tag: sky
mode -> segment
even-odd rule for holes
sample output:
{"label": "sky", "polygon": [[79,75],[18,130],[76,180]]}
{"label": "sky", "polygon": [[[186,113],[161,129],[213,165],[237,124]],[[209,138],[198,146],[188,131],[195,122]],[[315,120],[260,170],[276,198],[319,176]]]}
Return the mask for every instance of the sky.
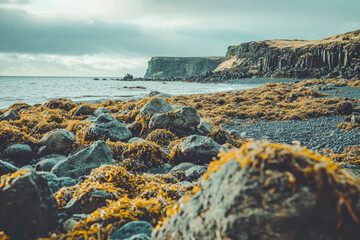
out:
{"label": "sky", "polygon": [[120,77],[128,73],[138,77],[144,76],[149,59],[154,56],[225,56],[227,47],[245,42],[272,39],[304,39],[313,40],[360,29],[360,0],[204,0],[0,0],[0,76],[89,76]]}

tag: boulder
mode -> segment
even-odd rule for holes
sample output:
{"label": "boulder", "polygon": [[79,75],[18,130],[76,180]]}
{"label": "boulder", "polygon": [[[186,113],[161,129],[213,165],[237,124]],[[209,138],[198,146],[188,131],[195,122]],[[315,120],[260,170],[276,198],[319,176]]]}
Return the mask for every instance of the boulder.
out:
{"label": "boulder", "polygon": [[337,113],[338,113],[342,115],[351,115],[353,112],[354,108],[352,103],[348,101],[343,101],[345,102],[341,102],[336,105],[336,109]]}
{"label": "boulder", "polygon": [[[131,237],[134,237],[140,234],[147,236],[150,240],[151,233],[153,229],[153,227],[149,222],[143,221],[134,221],[126,224],[122,227],[110,235],[110,240],[121,240],[132,239],[136,240],[135,239]],[[139,238],[142,239],[147,239],[145,238]]]}
{"label": "boulder", "polygon": [[196,164],[206,164],[213,160],[212,159],[216,157],[220,151],[221,145],[215,142],[212,138],[203,136],[195,135],[191,135],[172,149],[171,156],[171,161],[176,164],[179,164],[183,162],[188,162]]}
{"label": "boulder", "polygon": [[339,167],[328,158],[320,155],[298,146],[292,146],[253,141],[245,144],[240,148],[226,154],[218,161],[211,163],[209,173],[205,178],[206,180],[199,191],[186,202],[181,204],[180,210],[168,220],[159,230],[155,230],[152,234],[153,239],[232,239],[237,240],[260,239],[321,239],[336,240],[357,239],[360,233],[358,218],[360,214],[360,180],[355,178]]}
{"label": "boulder", "polygon": [[164,113],[172,111],[172,107],[164,100],[160,98],[154,98],[146,104],[140,109],[140,113],[144,115],[149,114]]}
{"label": "boulder", "polygon": [[148,96],[151,97],[161,94],[161,92],[155,91],[151,91]]}
{"label": "boulder", "polygon": [[132,81],[134,78],[131,74],[127,73],[123,78],[123,80],[128,81]]}
{"label": "boulder", "polygon": [[207,172],[208,168],[205,166],[201,166],[197,165],[190,168],[185,171],[185,180],[191,182],[193,182],[198,181],[198,180],[201,176]]}
{"label": "boulder", "polygon": [[68,155],[71,151],[72,149],[72,145],[75,141],[75,136],[69,131],[65,129],[61,129],[59,130],[55,130],[51,131],[48,133],[40,140],[39,145],[41,146],[45,146],[46,148],[44,149],[42,154],[48,153],[46,154],[48,154],[52,153],[64,155]]}
{"label": "boulder", "polygon": [[[33,239],[42,236],[46,236],[47,233],[53,230],[57,227],[58,220],[57,209],[57,203],[49,188],[46,180],[34,172],[22,170],[4,179],[0,183],[0,229],[6,233],[11,239]],[[11,178],[10,182],[5,182]]]}
{"label": "boulder", "polygon": [[143,142],[147,141],[143,139],[138,137],[134,137],[132,138],[127,142],[130,143]]}
{"label": "boulder", "polygon": [[171,117],[166,113],[156,113],[158,114],[154,114],[150,119],[149,124],[149,128],[153,130],[158,129],[165,129],[170,127],[171,121]]}
{"label": "boulder", "polygon": [[96,141],[92,146],[82,150],[66,159],[61,161],[54,166],[51,172],[59,177],[70,177],[74,179],[90,174],[91,170],[100,166],[104,164],[112,164],[112,155],[110,150],[106,143],[102,141]]}
{"label": "boulder", "polygon": [[65,232],[70,232],[77,223],[81,221],[85,221],[89,216],[89,214],[73,214],[70,218],[65,221],[64,220],[63,226],[63,230],[64,228]]}
{"label": "boulder", "polygon": [[9,110],[3,114],[1,115],[0,116],[0,121],[16,120],[20,119],[20,116],[15,110],[11,109]]}
{"label": "boulder", "polygon": [[199,131],[204,135],[205,135],[209,134],[212,131],[213,127],[206,121],[201,121],[198,127]]}
{"label": "boulder", "polygon": [[53,167],[59,162],[67,159],[67,157],[62,155],[54,154],[49,154],[39,159],[39,161],[35,166],[35,170],[38,171],[43,171],[50,172]]}
{"label": "boulder", "polygon": [[82,105],[72,114],[75,116],[79,116],[88,115],[92,114],[92,108],[88,105]]}
{"label": "boulder", "polygon": [[125,141],[129,140],[132,136],[132,134],[128,128],[126,127],[120,122],[110,115],[106,114],[101,114],[95,121],[91,126],[89,132],[91,134],[95,135],[97,140],[101,139],[104,140],[109,139],[112,141]]}
{"label": "boulder", "polygon": [[30,146],[25,144],[13,144],[6,148],[4,152],[4,156],[8,159],[9,159],[18,167],[26,165],[30,163],[32,159],[32,150]]}
{"label": "boulder", "polygon": [[172,168],[169,172],[169,174],[174,173],[178,171],[184,171],[184,172],[189,169],[197,165],[194,164],[189,162],[183,162],[178,165]]}
{"label": "boulder", "polygon": [[0,176],[2,176],[2,175],[16,172],[18,169],[18,168],[11,164],[5,161],[0,160]]}
{"label": "boulder", "polygon": [[197,127],[200,123],[200,118],[195,108],[188,106],[186,106],[181,108],[174,111],[175,116],[175,120],[174,120],[172,125],[172,129],[175,134],[179,136],[187,136],[196,132],[197,128]]}
{"label": "boulder", "polygon": [[48,172],[38,172],[38,176],[39,175],[46,179],[48,182],[49,187],[53,194],[54,193],[55,193],[60,189],[64,187],[68,187],[73,186],[77,184],[77,181],[69,177],[62,177],[58,178],[55,174]]}
{"label": "boulder", "polygon": [[111,111],[104,107],[99,107],[101,108],[96,109],[93,113],[94,116],[98,117],[103,114],[110,113],[111,113]]}

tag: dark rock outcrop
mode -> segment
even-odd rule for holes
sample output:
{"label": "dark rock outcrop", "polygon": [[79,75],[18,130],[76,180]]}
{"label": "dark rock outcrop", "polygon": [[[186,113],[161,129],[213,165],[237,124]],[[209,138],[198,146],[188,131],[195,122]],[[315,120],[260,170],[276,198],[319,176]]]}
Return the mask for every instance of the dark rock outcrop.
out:
{"label": "dark rock outcrop", "polygon": [[49,188],[46,180],[34,172],[20,170],[19,176],[14,178],[8,183],[1,182],[0,186],[0,229],[4,231],[12,239],[32,239],[46,234],[57,227],[58,220],[57,211],[57,206],[56,201]]}
{"label": "dark rock outcrop", "polygon": [[190,76],[203,74],[209,71],[213,71],[217,66],[226,59],[223,57],[153,57],[148,63],[148,68],[144,78],[158,78],[181,77],[186,77]]}

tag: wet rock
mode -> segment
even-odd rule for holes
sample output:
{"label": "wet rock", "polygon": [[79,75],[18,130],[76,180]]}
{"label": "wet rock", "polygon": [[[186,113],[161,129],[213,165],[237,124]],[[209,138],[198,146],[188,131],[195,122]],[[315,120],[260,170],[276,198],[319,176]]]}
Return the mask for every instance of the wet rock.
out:
{"label": "wet rock", "polygon": [[64,155],[68,155],[72,149],[72,145],[75,141],[75,136],[69,131],[65,129],[61,129],[59,130],[55,130],[51,131],[48,133],[40,140],[39,145],[43,146],[47,147],[42,150],[45,151],[41,154],[48,154],[52,153]]}
{"label": "wet rock", "polygon": [[97,209],[107,205],[108,200],[114,200],[115,198],[113,194],[109,192],[101,190],[93,190],[95,191],[87,192],[80,197],[76,197],[72,198],[64,208],[69,215],[76,214],[89,214],[96,210]]}
{"label": "wet rock", "polygon": [[[135,240],[135,236],[139,237],[139,236],[136,235],[142,234],[142,236],[141,237],[146,236],[150,239],[151,233],[153,229],[153,227],[149,222],[143,221],[134,221],[126,224],[118,230],[113,233],[110,237],[110,240],[122,240],[131,239]],[[145,238],[139,238],[142,239],[147,239]]]}
{"label": "wet rock", "polygon": [[126,127],[120,122],[110,115],[106,114],[101,114],[95,121],[93,125],[91,125],[89,132],[90,134],[94,134],[98,140],[100,139],[107,140],[105,139],[109,139],[112,141],[125,141],[129,140],[132,136],[132,134],[128,128]]}
{"label": "wet rock", "polygon": [[5,114],[0,115],[0,121],[3,121],[16,120],[20,119],[20,115],[14,110],[12,109],[4,113]]}
{"label": "wet rock", "polygon": [[12,145],[11,145],[5,149],[4,156],[12,161],[15,165],[19,167],[22,166],[29,164],[32,159],[32,150],[30,146],[25,144],[14,144]]}
{"label": "wet rock", "polygon": [[102,141],[96,141],[92,146],[82,150],[55,165],[52,171],[52,173],[59,177],[70,177],[74,179],[78,178],[82,176],[87,175],[91,172],[91,170],[100,166],[103,164],[112,164],[112,155],[110,150],[106,143]]}
{"label": "wet rock", "polygon": [[77,181],[69,177],[60,177],[58,178],[55,174],[48,172],[38,172],[38,176],[39,175],[45,178],[48,182],[49,187],[53,194],[54,193],[55,193],[60,189],[64,187],[68,187],[73,186],[77,184]]}
{"label": "wet rock", "polygon": [[196,132],[197,128],[197,127],[200,123],[200,118],[195,108],[189,106],[185,106],[180,109],[178,109],[174,111],[175,117],[175,119],[172,125],[172,129],[175,134],[179,136],[187,136]]}
{"label": "wet rock", "polygon": [[151,97],[155,96],[159,94],[161,94],[161,92],[155,91],[151,91],[148,96]]}
{"label": "wet rock", "polygon": [[88,115],[92,114],[92,108],[88,105],[81,105],[74,113],[73,115],[75,116],[79,116]]}
{"label": "wet rock", "polygon": [[343,101],[345,102],[341,102],[336,105],[337,114],[338,113],[342,115],[351,115],[353,112],[354,108],[352,103],[348,101]]}
{"label": "wet rock", "polygon": [[169,172],[173,167],[173,165],[168,163],[165,163],[162,167],[158,168],[157,167],[153,168],[152,168],[148,171],[152,174],[162,174],[169,173]]}
{"label": "wet rock", "polygon": [[360,117],[355,115],[352,115],[350,119],[351,122],[353,123],[360,124]]}
{"label": "wet rock", "polygon": [[63,155],[53,154],[49,154],[39,159],[39,161],[35,166],[35,170],[38,171],[43,171],[50,172],[53,167],[59,162],[65,160],[66,160],[67,157]]}
{"label": "wet rock", "polygon": [[21,175],[13,179],[10,183],[0,187],[0,229],[4,231],[11,239],[32,239],[41,236],[45,236],[49,231],[54,230],[57,226],[58,219],[57,212],[57,203],[49,188],[46,180],[34,172],[23,172]]}
{"label": "wet rock", "polygon": [[172,168],[169,172],[169,174],[174,173],[178,171],[184,171],[184,172],[189,169],[197,165],[194,164],[189,162],[183,162],[178,165]]}
{"label": "wet rock", "polygon": [[5,161],[0,160],[0,176],[2,176],[2,175],[16,172],[18,169],[18,168],[11,164]]}
{"label": "wet rock", "polygon": [[199,131],[204,135],[205,135],[209,134],[212,131],[213,127],[206,121],[201,121],[198,127]]}
{"label": "wet rock", "polygon": [[140,113],[144,115],[149,114],[164,113],[172,111],[172,109],[170,105],[164,100],[160,98],[154,98],[146,104],[140,109]]}
{"label": "wet rock", "polygon": [[140,142],[144,142],[147,141],[143,139],[138,137],[134,137],[132,138],[127,142],[130,143]]}
{"label": "wet rock", "polygon": [[205,166],[201,166],[197,165],[190,168],[185,171],[185,177],[186,181],[193,182],[198,180],[203,174],[207,172],[208,168]]}
{"label": "wet rock", "polygon": [[96,109],[93,113],[94,116],[98,117],[102,114],[111,113],[111,111],[104,107],[99,107],[101,108]]}
{"label": "wet rock", "polygon": [[[219,161],[214,167],[219,167],[218,171],[211,173],[199,192],[183,205],[177,214],[170,218],[164,226],[153,232],[152,239],[237,239],[241,240],[256,239],[326,239],[337,240],[356,239],[360,233],[360,229],[354,217],[360,214],[359,181],[352,177],[343,170],[337,169],[329,162],[321,162],[302,151],[297,147],[279,148],[275,145],[263,144],[250,144]],[[347,206],[340,203],[342,198],[344,202],[352,198]],[[312,173],[306,170],[307,168],[317,171]]]}
{"label": "wet rock", "polygon": [[171,161],[175,163],[175,164],[179,164],[183,162],[188,162],[196,164],[206,164],[210,162],[215,157],[216,157],[220,150],[221,146],[217,143],[211,138],[197,135],[191,135],[182,142],[173,148],[171,155]]}
{"label": "wet rock", "polygon": [[70,232],[72,229],[78,222],[83,221],[88,217],[89,217],[89,214],[73,214],[70,218],[63,222],[63,228],[65,232]]}
{"label": "wet rock", "polygon": [[165,129],[169,127],[170,127],[171,121],[171,120],[170,116],[166,113],[157,113],[159,114],[154,114],[150,119],[149,124],[149,128],[153,130],[158,129]]}

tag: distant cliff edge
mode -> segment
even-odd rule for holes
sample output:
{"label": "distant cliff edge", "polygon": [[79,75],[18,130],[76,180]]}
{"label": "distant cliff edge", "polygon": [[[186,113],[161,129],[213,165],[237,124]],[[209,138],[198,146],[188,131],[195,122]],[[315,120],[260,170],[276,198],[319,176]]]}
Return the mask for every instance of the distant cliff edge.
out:
{"label": "distant cliff edge", "polygon": [[144,78],[158,78],[185,77],[203,74],[207,72],[212,71],[218,67],[225,59],[225,57],[153,57],[148,63],[148,68]]}

